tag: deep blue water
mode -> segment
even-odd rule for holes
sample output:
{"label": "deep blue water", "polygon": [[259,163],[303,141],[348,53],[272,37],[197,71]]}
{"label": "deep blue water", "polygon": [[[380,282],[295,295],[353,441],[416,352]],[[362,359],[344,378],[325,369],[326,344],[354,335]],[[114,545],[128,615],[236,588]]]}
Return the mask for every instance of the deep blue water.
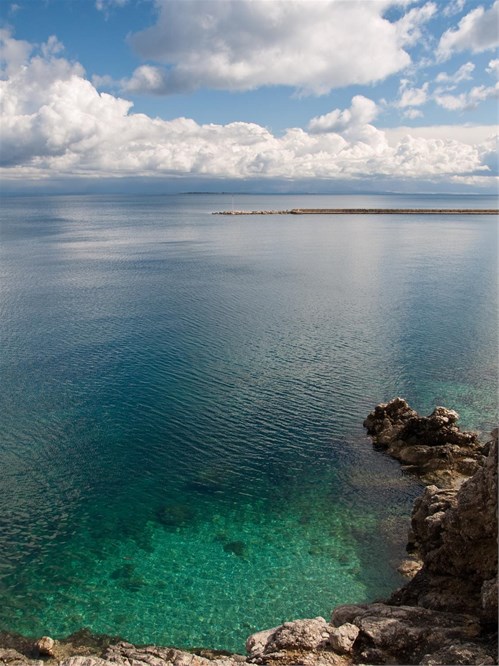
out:
{"label": "deep blue water", "polygon": [[[388,458],[372,451],[360,424],[374,404],[400,394],[422,413],[441,403],[460,411],[462,427],[490,431],[497,417],[497,220],[491,217],[313,216],[219,217],[210,212],[232,207],[231,195],[79,196],[4,198],[1,206],[0,585],[0,627],[26,634],[64,636],[84,626],[134,641],[242,650],[247,634],[298,617],[327,616],[335,604],[379,598],[402,582],[394,568],[404,551],[403,526],[419,487]],[[337,206],[494,207],[497,202],[485,197],[234,196],[235,208],[273,209]]]}

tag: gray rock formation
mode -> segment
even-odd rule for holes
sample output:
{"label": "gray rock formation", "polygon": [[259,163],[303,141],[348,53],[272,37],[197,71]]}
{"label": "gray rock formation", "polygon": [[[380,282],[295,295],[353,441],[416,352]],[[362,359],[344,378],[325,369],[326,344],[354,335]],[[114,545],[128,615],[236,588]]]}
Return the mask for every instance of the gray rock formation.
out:
{"label": "gray rock formation", "polygon": [[3,666],[26,666],[27,663],[31,666],[43,666],[44,662],[41,660],[29,659],[29,651],[27,653],[22,653],[12,648],[4,648],[0,647],[0,663]]}
{"label": "gray rock formation", "polygon": [[472,616],[432,611],[412,606],[393,606],[377,603],[373,604],[345,606],[337,608],[332,614],[332,623],[342,625],[346,622],[354,624],[359,630],[359,636],[354,646],[355,663],[366,663],[419,664],[423,658],[436,652],[444,646],[465,643],[475,640],[480,636],[481,630],[478,620]]}
{"label": "gray rock formation", "polygon": [[56,655],[54,651],[55,645],[55,641],[51,637],[43,636],[35,642],[34,647],[38,652],[39,656],[55,657]]}
{"label": "gray rock formation", "polygon": [[365,419],[364,424],[375,445],[402,463],[404,470],[414,473],[426,484],[434,484],[440,487],[457,487],[478,470],[484,461],[485,447],[479,441],[475,433],[460,431],[456,424],[459,418],[458,412],[437,406],[430,416],[422,417],[401,398],[396,398],[389,402],[380,404]]}
{"label": "gray rock formation", "polygon": [[324,618],[318,617],[313,619],[299,620],[288,622],[278,627],[253,634],[247,639],[246,648],[249,656],[253,658],[279,651],[288,649],[295,650],[299,649],[314,650],[324,648],[329,642],[329,626]]}
{"label": "gray rock formation", "polygon": [[438,406],[429,417],[421,417],[399,397],[378,407],[366,419],[365,424],[374,444],[401,461],[405,468],[430,484],[416,502],[413,510],[408,548],[412,556],[400,566],[411,580],[383,603],[338,606],[329,621],[321,617],[290,622],[252,635],[246,645],[248,656],[206,651],[189,652],[152,646],[139,647],[123,642],[111,643],[89,635],[58,642],[44,637],[34,644],[20,638],[10,641],[6,634],[0,636],[0,666],[43,666],[42,655],[61,666],[239,666],[241,662],[274,666],[343,666],[377,664],[419,664],[429,666],[461,664],[491,666],[497,663],[497,475],[498,455],[497,429],[488,444],[481,444],[474,433],[462,433],[455,424],[458,418],[457,413]]}
{"label": "gray rock formation", "polygon": [[498,494],[497,467],[497,430],[484,448],[490,452],[484,464],[473,477],[463,483],[459,490],[441,489],[429,485],[415,504],[412,516],[411,546],[423,562],[422,568],[406,586],[392,596],[391,601],[395,603],[409,603],[437,610],[472,613],[480,618],[482,622],[497,623],[497,576],[498,562],[497,539],[497,498]]}

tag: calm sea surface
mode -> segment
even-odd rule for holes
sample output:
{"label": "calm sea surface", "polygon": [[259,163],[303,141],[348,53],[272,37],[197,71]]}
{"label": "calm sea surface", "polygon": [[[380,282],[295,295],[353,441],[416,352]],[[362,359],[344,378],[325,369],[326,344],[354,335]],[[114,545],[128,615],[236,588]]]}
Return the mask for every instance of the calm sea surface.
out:
{"label": "calm sea surface", "polygon": [[[497,220],[491,217],[439,216],[306,216],[216,217],[211,211],[232,208],[231,195],[184,195],[180,196],[70,196],[3,199],[1,212],[0,577],[0,628],[26,634],[62,637],[84,626],[133,641],[242,650],[247,634],[299,617],[328,616],[335,604],[379,598],[401,583],[394,567],[404,551],[404,525],[419,487],[393,461],[373,451],[362,430],[362,420],[376,403],[400,394],[422,413],[442,404],[459,410],[463,427],[489,431],[497,418]],[[234,196],[235,208],[271,209],[337,206],[493,207],[493,198],[442,197]]]}

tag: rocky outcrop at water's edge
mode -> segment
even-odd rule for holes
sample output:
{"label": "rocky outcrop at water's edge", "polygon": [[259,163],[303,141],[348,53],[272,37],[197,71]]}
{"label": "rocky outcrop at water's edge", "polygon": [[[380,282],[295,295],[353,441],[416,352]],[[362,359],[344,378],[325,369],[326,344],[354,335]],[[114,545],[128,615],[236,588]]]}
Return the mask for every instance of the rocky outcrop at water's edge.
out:
{"label": "rocky outcrop at water's edge", "polygon": [[434,484],[442,488],[458,488],[465,479],[473,475],[483,464],[487,446],[481,443],[475,433],[461,431],[456,424],[459,416],[454,410],[438,407],[427,417],[422,417],[401,398],[396,398],[388,403],[378,405],[366,418],[364,425],[372,439],[374,446],[385,451],[394,458],[401,462],[403,470],[417,475],[426,485]]}
{"label": "rocky outcrop at water's edge", "polygon": [[348,666],[356,664],[424,664],[428,666],[462,664],[497,665],[497,477],[498,455],[497,428],[488,443],[481,443],[475,434],[460,431],[456,424],[459,415],[453,411],[438,406],[429,417],[421,417],[399,397],[388,403],[378,405],[363,423],[376,446],[401,461],[404,471],[417,475],[427,486],[414,505],[407,548],[409,557],[400,568],[412,578],[383,603],[338,606],[327,621],[322,617],[298,620],[254,634],[246,640],[247,657],[206,650],[188,651],[152,646],[141,647],[80,632],[62,642],[43,637],[36,642],[0,633],[0,666],[43,666],[43,660],[65,666],[237,666],[243,663],[254,664],[320,666]]}

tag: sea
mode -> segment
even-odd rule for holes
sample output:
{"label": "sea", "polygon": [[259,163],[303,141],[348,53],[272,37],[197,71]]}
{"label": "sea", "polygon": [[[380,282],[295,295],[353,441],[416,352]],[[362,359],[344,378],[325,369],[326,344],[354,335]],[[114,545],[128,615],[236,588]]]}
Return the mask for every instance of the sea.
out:
{"label": "sea", "polygon": [[396,570],[404,551],[412,503],[422,487],[394,461],[373,448],[361,423],[376,404],[401,395],[423,415],[441,404],[459,411],[461,427],[480,431],[485,439],[497,421],[497,218],[492,216],[310,215],[218,216],[213,211],[337,207],[491,208],[497,205],[495,197],[372,195],[259,195],[221,194],[3,197],[1,202],[0,391],[0,629],[29,636],[65,637],[83,628],[135,642],[243,651],[247,635],[300,617],[328,617],[336,605],[381,599],[404,582]]}

